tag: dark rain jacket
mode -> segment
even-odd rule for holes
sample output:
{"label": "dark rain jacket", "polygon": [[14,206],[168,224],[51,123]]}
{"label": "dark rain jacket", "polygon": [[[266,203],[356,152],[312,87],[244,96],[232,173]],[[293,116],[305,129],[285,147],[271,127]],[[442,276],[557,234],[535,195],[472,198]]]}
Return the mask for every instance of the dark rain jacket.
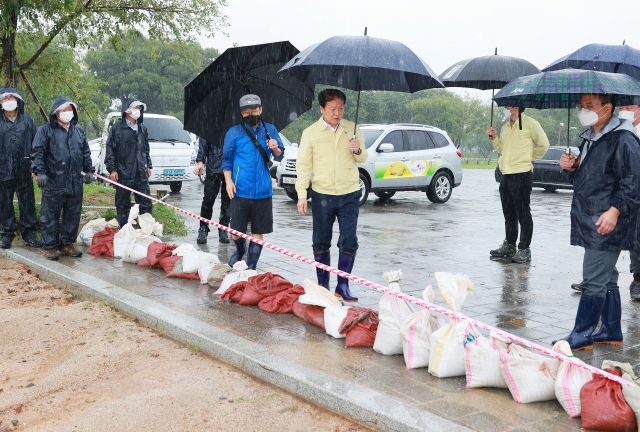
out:
{"label": "dark rain jacket", "polygon": [[[579,149],[582,156],[586,145],[592,143],[585,156],[581,159],[579,167],[573,172],[566,171],[573,183],[573,197],[571,211],[571,244],[594,250],[636,250],[636,235],[638,212],[640,205],[640,142],[636,133],[629,121],[622,122],[615,116],[602,128],[599,138],[592,142],[591,132],[587,131],[582,135],[583,141]],[[619,210],[620,214],[614,229],[610,234],[600,235],[596,223],[601,215],[612,206]]]}
{"label": "dark rain jacket", "polygon": [[[30,157],[32,149],[32,145],[36,132],[35,122],[29,114],[24,112],[24,101],[18,97],[17,117],[15,122],[11,122],[2,111],[0,119],[0,182],[11,180],[22,180],[29,179],[31,175],[30,167],[31,163]],[[12,88],[8,87],[0,89],[0,94],[7,93],[18,93]]]}
{"label": "dark rain jacket", "polygon": [[143,122],[143,108],[137,122],[138,128],[136,133],[127,123],[125,112],[133,102],[138,101],[133,98],[126,98],[122,105],[121,118],[112,125],[106,144],[105,164],[108,172],[116,171],[118,174],[118,182],[125,183],[144,180],[148,180],[147,172],[147,168],[152,169],[152,162],[150,156],[148,133],[147,129]]}
{"label": "dark rain jacket", "polygon": [[218,146],[212,144],[203,138],[199,138],[199,147],[196,162],[203,162],[206,166],[206,171],[207,175],[212,174],[218,174],[222,173],[222,162],[223,150]]}
{"label": "dark rain jacket", "polygon": [[83,192],[83,177],[81,172],[94,172],[91,159],[91,153],[83,129],[77,125],[78,119],[77,110],[73,108],[74,116],[70,123],[68,132],[60,125],[55,114],[56,109],[63,104],[72,101],[68,97],[62,96],[55,99],[49,115],[49,122],[38,128],[33,144],[33,149],[31,155],[32,163],[31,167],[33,174],[47,174],[48,182],[42,193],[48,194],[67,195],[75,195]]}

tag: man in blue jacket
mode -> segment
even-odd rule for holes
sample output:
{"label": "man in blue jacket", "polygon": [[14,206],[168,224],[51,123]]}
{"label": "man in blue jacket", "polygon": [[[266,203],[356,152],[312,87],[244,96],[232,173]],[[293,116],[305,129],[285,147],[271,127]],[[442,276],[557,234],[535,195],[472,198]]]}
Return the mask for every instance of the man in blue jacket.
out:
{"label": "man in blue jacket", "polygon": [[[240,98],[240,108],[243,119],[243,123],[229,129],[225,136],[223,152],[223,168],[228,196],[231,200],[231,228],[245,234],[249,219],[253,237],[263,240],[263,235],[273,232],[272,193],[271,178],[269,174],[270,158],[273,154],[275,160],[281,160],[284,153],[284,147],[279,137],[276,127],[261,120],[262,108],[260,97],[250,94]],[[251,242],[247,253],[247,267],[255,270],[262,249],[261,245]],[[233,239],[236,246],[236,251],[228,264],[231,266],[242,259],[246,251],[246,242],[243,238],[233,235]]]}
{"label": "man in blue jacket", "polygon": [[24,102],[22,98],[13,88],[8,87],[0,89],[1,116],[0,121],[0,226],[2,238],[0,243],[0,247],[6,249],[10,248],[17,229],[17,225],[12,196],[17,195],[24,244],[33,247],[42,247],[42,242],[36,237],[36,214],[34,188],[30,168],[31,163],[30,156],[36,131],[34,120],[29,114],[24,112]]}
{"label": "man in blue jacket", "polygon": [[[200,176],[206,163],[206,176],[204,186],[204,194],[201,209],[201,217],[211,220],[213,212],[213,206],[219,192],[221,192],[221,207],[219,221],[221,225],[228,226],[230,218],[230,200],[227,192],[225,180],[222,169],[222,150],[219,145],[215,145],[200,137],[197,158],[197,165],[193,173]],[[210,225],[200,220],[200,227],[198,233],[197,243],[202,244],[206,244]],[[230,242],[227,231],[218,228],[219,238],[219,242],[225,244]]]}
{"label": "man in blue jacket", "polygon": [[[37,131],[33,144],[31,170],[37,177],[37,184],[42,190],[41,215],[40,219],[46,259],[58,260],[58,247],[61,254],[78,258],[83,254],[72,246],[77,236],[83,200],[83,183],[82,172],[85,172],[85,183],[92,183],[94,169],[92,165],[91,154],[83,129],[77,124],[78,120],[76,105],[65,95],[54,100],[49,117],[49,122],[41,126]],[[62,212],[61,236],[59,237],[60,216]]]}
{"label": "man in blue jacket", "polygon": [[[604,94],[582,94],[578,116],[582,125],[591,127],[581,135],[583,139],[578,160],[568,153],[562,156],[560,164],[572,180],[574,189],[571,211],[571,244],[584,247],[582,292],[573,331],[565,339],[570,345],[572,350],[591,349],[594,343],[604,343],[622,345],[623,339],[621,328],[621,306],[616,265],[621,250],[636,250],[636,235],[638,212],[640,205],[640,140],[631,124],[614,116],[615,98]],[[598,332],[593,333],[601,317],[602,324]]]}

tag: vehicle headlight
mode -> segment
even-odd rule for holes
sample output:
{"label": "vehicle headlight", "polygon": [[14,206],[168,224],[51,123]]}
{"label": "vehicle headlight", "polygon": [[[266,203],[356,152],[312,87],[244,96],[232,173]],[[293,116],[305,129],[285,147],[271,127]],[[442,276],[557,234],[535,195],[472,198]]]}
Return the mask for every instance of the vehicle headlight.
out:
{"label": "vehicle headlight", "polygon": [[190,163],[191,166],[196,165],[197,161],[196,163],[197,156],[197,152],[194,150],[192,153]]}

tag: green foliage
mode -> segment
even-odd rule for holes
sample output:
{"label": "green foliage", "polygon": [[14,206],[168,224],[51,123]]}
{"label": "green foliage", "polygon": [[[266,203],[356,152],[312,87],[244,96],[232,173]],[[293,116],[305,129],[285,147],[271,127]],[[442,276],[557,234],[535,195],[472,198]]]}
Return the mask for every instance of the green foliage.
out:
{"label": "green foliage", "polygon": [[184,236],[188,234],[189,230],[182,216],[172,209],[160,204],[156,204],[153,208],[152,215],[159,223],[163,224],[163,235],[167,235]]}
{"label": "green foliage", "polygon": [[123,100],[128,97],[136,97],[147,104],[149,112],[173,115],[181,119],[183,118],[184,99],[184,87],[220,54],[214,48],[204,49],[197,43],[152,40],[141,36],[136,36],[128,39],[123,51],[115,48],[109,42],[89,52],[86,57],[89,68],[102,83],[102,87],[111,99]]}

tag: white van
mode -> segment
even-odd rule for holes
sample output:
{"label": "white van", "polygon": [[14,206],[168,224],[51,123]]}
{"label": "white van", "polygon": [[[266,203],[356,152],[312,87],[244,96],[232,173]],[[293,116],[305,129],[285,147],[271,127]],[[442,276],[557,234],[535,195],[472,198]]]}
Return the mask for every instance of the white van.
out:
{"label": "white van", "polygon": [[[193,172],[195,168],[197,153],[190,134],[184,130],[183,125],[178,119],[172,116],[144,113],[144,123],[148,130],[149,138],[150,155],[153,167],[149,183],[169,185],[172,192],[179,192],[182,186],[182,182],[196,180],[197,176]],[[88,142],[91,151],[92,161],[97,173],[106,177],[110,175],[106,170],[104,162],[106,141],[111,127],[122,115],[118,112],[111,112],[105,120],[105,127],[101,137]]]}

